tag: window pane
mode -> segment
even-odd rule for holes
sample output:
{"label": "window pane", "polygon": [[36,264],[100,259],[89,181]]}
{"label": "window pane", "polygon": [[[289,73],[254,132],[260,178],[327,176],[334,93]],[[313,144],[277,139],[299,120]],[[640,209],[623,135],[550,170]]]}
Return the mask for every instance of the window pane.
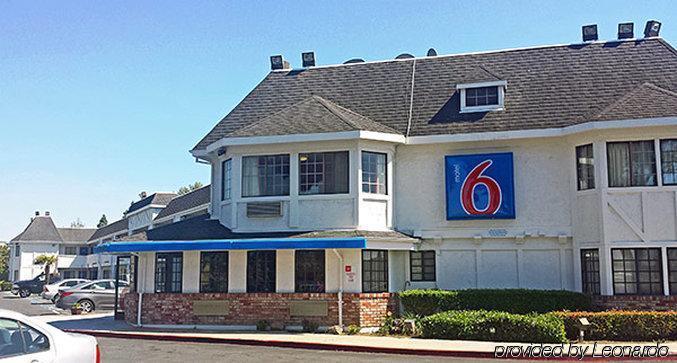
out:
{"label": "window pane", "polygon": [[253,293],[256,292],[275,292],[276,286],[276,251],[248,251],[247,256],[247,292]]}
{"label": "window pane", "polygon": [[660,248],[635,248],[633,249],[612,249],[612,262],[614,290],[614,294],[663,295],[662,272]]}
{"label": "window pane", "polygon": [[660,140],[661,161],[662,179],[664,185],[677,185],[677,139],[669,139],[665,140]]}
{"label": "window pane", "polygon": [[299,154],[299,194],[325,194],[348,193],[349,177],[348,151],[343,152],[309,153]]}
{"label": "window pane", "polygon": [[581,249],[581,256],[582,280],[582,286],[583,292],[592,295],[600,295],[599,260],[599,253],[598,249]]}
{"label": "window pane", "polygon": [[435,281],[435,251],[410,251],[410,277],[411,281]]}
{"label": "window pane", "polygon": [[498,86],[492,86],[488,87],[469,88],[465,90],[465,106],[468,107],[480,106],[493,105],[498,105]]}
{"label": "window pane", "polygon": [[182,253],[158,253],[156,256],[155,290],[158,293],[164,292],[179,293],[182,291]]}
{"label": "window pane", "polygon": [[49,340],[46,336],[35,329],[24,324],[21,324],[23,332],[25,345],[26,345],[26,353],[30,354],[49,350],[50,346]]}
{"label": "window pane", "polygon": [[289,155],[251,156],[243,157],[242,179],[243,197],[254,196],[266,196],[289,195]]}
{"label": "window pane", "polygon": [[595,187],[594,172],[594,166],[593,147],[591,143],[587,145],[579,146],[576,149],[577,168],[578,186],[578,190],[583,190],[592,189]]}
{"label": "window pane", "polygon": [[320,293],[325,292],[325,250],[299,250],[295,252],[295,292],[315,292]]}
{"label": "window pane", "polygon": [[654,142],[650,140],[648,141],[620,142],[607,143],[608,174],[610,187],[647,186],[656,186],[656,171],[654,147]]}
{"label": "window pane", "polygon": [[232,161],[233,160],[229,159],[222,162],[222,186],[221,190],[222,194],[221,196],[221,200],[226,200],[231,198],[232,170]]}
{"label": "window pane", "polygon": [[16,321],[7,319],[0,319],[0,334],[3,338],[4,342],[2,349],[0,349],[0,357],[6,357],[15,355],[24,354],[24,337],[22,335],[19,325]]}
{"label": "window pane", "polygon": [[387,159],[386,154],[370,152],[362,152],[362,189],[364,193],[387,194],[386,186],[387,170]]}
{"label": "window pane", "polygon": [[220,251],[218,252],[201,252],[200,279],[200,292],[228,292],[228,251]]}
{"label": "window pane", "polygon": [[386,292],[388,288],[387,282],[388,278],[387,251],[383,250],[362,250],[362,272],[363,292]]}

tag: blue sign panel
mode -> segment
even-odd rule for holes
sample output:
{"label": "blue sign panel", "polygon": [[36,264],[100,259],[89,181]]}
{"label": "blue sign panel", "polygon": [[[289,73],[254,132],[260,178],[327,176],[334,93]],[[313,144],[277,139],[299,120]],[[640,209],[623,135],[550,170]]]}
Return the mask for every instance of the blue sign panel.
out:
{"label": "blue sign panel", "polygon": [[468,219],[515,219],[513,168],[513,153],[500,153],[445,156],[447,220]]}

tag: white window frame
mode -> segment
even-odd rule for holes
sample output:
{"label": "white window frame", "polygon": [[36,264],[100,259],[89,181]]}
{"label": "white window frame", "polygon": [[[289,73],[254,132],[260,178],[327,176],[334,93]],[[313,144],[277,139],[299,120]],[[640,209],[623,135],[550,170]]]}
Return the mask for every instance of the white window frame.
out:
{"label": "white window frame", "polygon": [[[233,163],[232,158],[228,158],[228,159],[221,161],[221,201],[229,201],[232,196],[232,171],[233,171],[232,167]],[[226,166],[228,166],[228,170],[225,170]]]}
{"label": "white window frame", "polygon": [[[507,86],[507,81],[502,80],[500,81],[496,81],[473,83],[456,84],[456,88],[460,93],[460,112],[464,113],[483,112],[500,111],[504,110],[504,100],[505,90]],[[466,89],[481,88],[483,87],[498,87],[498,105],[469,106],[466,106]]]}

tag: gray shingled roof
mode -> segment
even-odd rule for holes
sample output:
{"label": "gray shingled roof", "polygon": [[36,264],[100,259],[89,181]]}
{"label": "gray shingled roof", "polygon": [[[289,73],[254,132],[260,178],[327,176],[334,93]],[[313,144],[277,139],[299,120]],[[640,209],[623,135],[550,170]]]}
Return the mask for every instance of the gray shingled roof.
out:
{"label": "gray shingled roof", "polygon": [[57,228],[58,232],[60,235],[62,240],[68,242],[84,242],[88,241],[90,237],[94,234],[97,229],[93,228]]}
{"label": "gray shingled roof", "polygon": [[36,216],[31,219],[31,221],[24,231],[10,241],[48,241],[61,242],[62,238],[52,220],[50,216]]}
{"label": "gray shingled roof", "polygon": [[131,213],[149,205],[160,205],[165,206],[177,195],[173,193],[154,193],[144,198],[131,204],[127,212],[127,213]]}
{"label": "gray shingled roof", "polygon": [[[584,122],[648,82],[667,91],[677,92],[677,51],[659,37],[628,41],[541,47],[491,52],[354,64],[272,72],[198,143],[194,149],[203,149],[222,138],[236,136],[235,132],[316,96],[333,103],[365,118],[388,127],[401,134],[406,133],[411,104],[412,108],[410,136],[552,128],[564,127]],[[486,81],[499,78],[508,82],[504,111],[481,113],[460,113],[460,98],[455,84]],[[646,112],[640,117],[676,116],[677,109],[672,108],[658,113]],[[264,128],[252,127],[245,135],[257,135],[268,131]],[[413,104],[410,103],[414,62],[415,76]],[[295,133],[306,132],[297,122],[292,122]],[[287,114],[284,120],[293,121],[297,116]],[[310,130],[318,130],[317,126],[311,123]],[[308,117],[302,112],[298,117]]]}
{"label": "gray shingled roof", "polygon": [[112,234],[128,229],[128,219],[122,219],[111,223],[107,225],[96,230],[93,235],[89,238],[89,242]]}
{"label": "gray shingled roof", "polygon": [[157,215],[156,219],[167,217],[199,206],[207,204],[210,202],[211,192],[210,184],[180,196],[176,197],[170,201],[168,205]]}
{"label": "gray shingled roof", "polygon": [[658,87],[650,83],[645,83],[638,87],[632,90],[620,99],[594,115],[593,119],[597,121],[634,119],[656,117],[665,117],[674,116],[677,109],[677,93]]}
{"label": "gray shingled roof", "polygon": [[356,230],[336,231],[328,230],[324,231],[276,232],[242,233],[237,233],[224,226],[217,220],[210,219],[208,215],[202,215],[182,221],[162,226],[124,237],[117,241],[152,241],[175,240],[196,240],[219,239],[240,239],[263,238],[316,238],[349,237],[365,237],[372,240],[404,241],[413,242],[417,239],[396,231],[366,231]]}

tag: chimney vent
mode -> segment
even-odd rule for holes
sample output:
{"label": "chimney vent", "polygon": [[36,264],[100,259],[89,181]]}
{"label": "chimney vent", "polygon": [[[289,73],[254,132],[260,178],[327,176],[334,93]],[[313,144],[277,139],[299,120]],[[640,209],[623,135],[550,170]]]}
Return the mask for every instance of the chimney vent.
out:
{"label": "chimney vent", "polygon": [[631,22],[627,23],[622,23],[618,24],[618,39],[629,39],[634,38],[634,24]]}
{"label": "chimney vent", "polygon": [[661,23],[655,20],[649,20],[646,24],[645,31],[644,29],[644,34],[645,38],[652,37],[658,37],[659,35],[660,30],[661,26]]}
{"label": "chimney vent", "polygon": [[434,48],[430,48],[427,52],[427,56],[429,57],[433,57],[438,55],[435,49]]}
{"label": "chimney vent", "polygon": [[40,212],[39,211],[35,211],[35,216],[40,216]]}
{"label": "chimney vent", "polygon": [[50,212],[49,211],[45,211],[45,216],[50,216]]}
{"label": "chimney vent", "polygon": [[282,55],[274,55],[270,57],[271,69],[272,70],[277,70],[284,69],[285,67],[285,62],[283,59]]}
{"label": "chimney vent", "polygon": [[586,25],[582,27],[582,37],[584,42],[593,41],[599,40],[598,39],[597,25],[596,24],[592,24],[590,25]]}
{"label": "chimney vent", "polygon": [[314,67],[316,64],[314,52],[310,51],[312,52],[306,52],[302,53],[302,66],[305,68],[310,67]]}
{"label": "chimney vent", "polygon": [[139,193],[139,197],[142,199],[147,197],[147,192],[145,191],[143,191]]}

